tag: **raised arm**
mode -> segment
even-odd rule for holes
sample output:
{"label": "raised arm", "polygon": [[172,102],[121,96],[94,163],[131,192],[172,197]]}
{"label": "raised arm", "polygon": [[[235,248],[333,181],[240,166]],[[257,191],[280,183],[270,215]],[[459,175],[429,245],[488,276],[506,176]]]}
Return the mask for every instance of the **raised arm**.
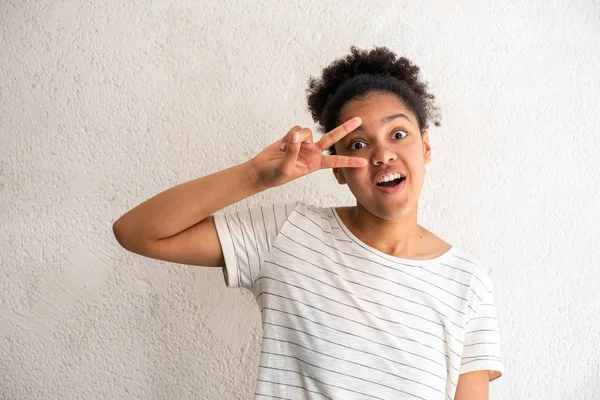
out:
{"label": "raised arm", "polygon": [[313,143],[310,129],[295,126],[282,138],[269,146],[249,161],[225,170],[175,186],[145,201],[126,213],[113,223],[113,230],[118,243],[129,251],[152,258],[191,265],[214,266],[224,266],[224,261],[212,214],[232,204],[269,188],[283,184],[319,169],[335,167],[363,167],[367,161],[361,158],[323,155],[324,150],[361,124],[360,118],[353,118],[328,133],[317,143]]}

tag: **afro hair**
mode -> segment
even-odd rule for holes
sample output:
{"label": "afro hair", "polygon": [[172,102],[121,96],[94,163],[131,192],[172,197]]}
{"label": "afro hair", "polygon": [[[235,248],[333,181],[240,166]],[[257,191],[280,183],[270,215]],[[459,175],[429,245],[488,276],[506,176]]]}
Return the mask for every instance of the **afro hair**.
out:
{"label": "afro hair", "polygon": [[419,79],[419,68],[405,57],[397,57],[395,53],[384,47],[376,47],[370,51],[361,50],[352,45],[350,54],[334,61],[323,70],[320,78],[310,77],[307,90],[308,107],[315,122],[319,124],[322,133],[327,132],[339,125],[338,117],[341,109],[348,102],[357,98],[362,98],[373,92],[394,93],[415,115],[422,131],[428,129],[431,122],[436,126],[440,126],[440,117],[439,112],[434,102],[435,97],[427,91],[427,84]]}

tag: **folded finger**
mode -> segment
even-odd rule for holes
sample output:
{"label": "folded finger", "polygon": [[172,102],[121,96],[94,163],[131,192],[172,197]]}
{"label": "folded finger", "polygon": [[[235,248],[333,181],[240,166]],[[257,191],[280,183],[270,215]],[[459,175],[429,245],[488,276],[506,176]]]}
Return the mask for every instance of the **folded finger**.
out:
{"label": "folded finger", "polygon": [[[299,137],[299,142],[302,143],[312,143],[312,132],[310,129],[306,128],[302,128],[294,132],[299,132],[300,136]],[[288,134],[284,139],[280,146],[280,151],[285,151],[286,149],[287,143],[289,140],[290,136]],[[294,133],[293,131],[292,134]]]}
{"label": "folded finger", "polygon": [[291,128],[288,132],[287,134],[282,137],[280,147],[279,147],[281,151],[285,151],[285,145],[293,133],[302,129],[303,128],[295,124],[295,126]]}

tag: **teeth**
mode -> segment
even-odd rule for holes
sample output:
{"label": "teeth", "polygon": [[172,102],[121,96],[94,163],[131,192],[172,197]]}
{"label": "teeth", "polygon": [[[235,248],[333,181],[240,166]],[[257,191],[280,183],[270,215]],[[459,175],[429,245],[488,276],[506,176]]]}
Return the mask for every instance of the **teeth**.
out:
{"label": "teeth", "polygon": [[402,178],[402,175],[398,173],[393,173],[395,174],[386,175],[380,178],[377,182],[378,183],[388,182],[393,180]]}

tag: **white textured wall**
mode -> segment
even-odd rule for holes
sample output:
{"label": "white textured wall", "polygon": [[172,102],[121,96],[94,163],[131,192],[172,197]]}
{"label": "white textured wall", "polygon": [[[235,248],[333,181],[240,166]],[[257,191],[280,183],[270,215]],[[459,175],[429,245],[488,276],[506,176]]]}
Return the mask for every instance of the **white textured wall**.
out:
{"label": "white textured wall", "polygon": [[[119,247],[112,234],[112,222],[128,209],[168,187],[246,160],[297,124],[314,127],[305,106],[306,80],[354,44],[360,46],[385,45],[417,62],[437,97],[444,117],[442,127],[431,130],[434,149],[421,204],[422,223],[453,244],[473,252],[494,271],[506,373],[491,385],[492,399],[600,399],[600,204],[600,133],[600,6],[598,1],[382,1],[216,2],[180,0],[162,1],[0,1],[0,399],[251,399],[261,334],[258,311],[249,293],[225,288],[220,270],[165,263],[133,255]],[[241,206],[298,199],[320,205],[349,204],[353,197],[325,171],[251,198]]]}

